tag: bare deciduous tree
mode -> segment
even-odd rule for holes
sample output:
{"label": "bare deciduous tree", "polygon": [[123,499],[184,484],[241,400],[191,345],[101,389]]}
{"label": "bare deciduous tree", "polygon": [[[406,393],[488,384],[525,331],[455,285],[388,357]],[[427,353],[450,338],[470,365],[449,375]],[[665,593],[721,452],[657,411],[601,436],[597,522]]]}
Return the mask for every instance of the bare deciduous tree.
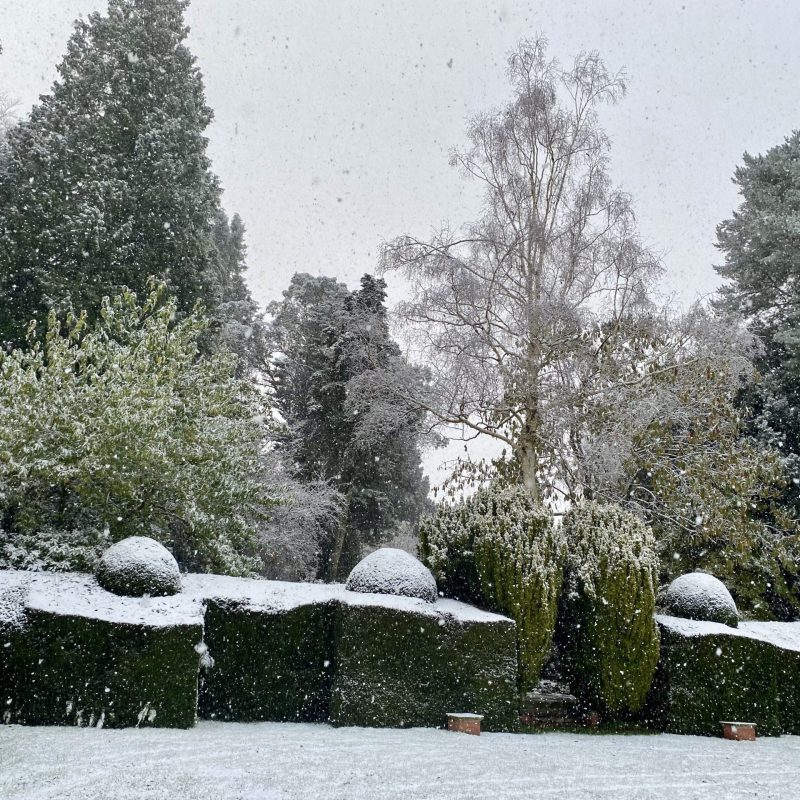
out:
{"label": "bare deciduous tree", "polygon": [[[734,330],[724,331],[699,308],[679,320],[653,303],[651,293],[663,270],[658,258],[640,242],[629,197],[612,185],[608,172],[609,140],[597,122],[598,107],[621,99],[625,91],[624,75],[610,73],[596,53],[581,53],[569,69],[546,57],[545,40],[523,41],[509,57],[508,70],[514,97],[506,107],[473,117],[468,128],[468,148],[452,152],[451,163],[483,186],[484,202],[480,217],[460,232],[443,226],[427,241],[403,235],[383,247],[382,270],[401,270],[410,282],[411,299],[399,306],[400,317],[408,326],[410,339],[432,373],[431,393],[417,400],[440,421],[497,439],[509,448],[520,479],[536,499],[562,493],[570,500],[592,491],[599,471],[620,470],[632,442],[658,408],[653,405],[653,386],[667,386],[658,376],[727,350],[732,381],[747,367]],[[725,349],[711,344],[727,336]]]}

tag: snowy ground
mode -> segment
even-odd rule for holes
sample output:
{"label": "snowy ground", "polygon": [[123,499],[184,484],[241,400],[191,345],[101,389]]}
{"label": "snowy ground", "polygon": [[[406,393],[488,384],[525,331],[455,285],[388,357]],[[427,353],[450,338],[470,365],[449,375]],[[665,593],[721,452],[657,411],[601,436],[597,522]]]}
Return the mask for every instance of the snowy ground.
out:
{"label": "snowy ground", "polygon": [[254,724],[201,722],[191,731],[0,727],[0,797],[4,800],[39,800],[73,798],[83,800],[205,800],[366,799],[531,798],[611,798],[627,800],[748,797],[767,798],[798,798],[800,791],[800,737],[761,739],[754,743],[665,735],[641,736],[554,734],[523,735],[483,734],[480,738],[430,729],[396,730],[334,729],[323,725],[262,723]]}

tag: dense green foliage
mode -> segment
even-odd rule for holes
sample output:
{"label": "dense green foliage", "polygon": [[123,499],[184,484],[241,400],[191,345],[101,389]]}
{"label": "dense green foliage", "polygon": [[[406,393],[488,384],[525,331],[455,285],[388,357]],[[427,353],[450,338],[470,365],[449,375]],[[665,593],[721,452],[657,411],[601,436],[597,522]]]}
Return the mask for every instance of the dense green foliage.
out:
{"label": "dense green foliage", "polygon": [[468,711],[485,715],[482,725],[485,730],[514,730],[518,723],[514,626],[507,622],[461,622],[436,615],[424,616],[397,608],[341,604],[336,625],[336,671],[332,687],[331,720],[334,724],[373,727],[443,727],[448,713]]}
{"label": "dense green foliage", "polygon": [[[756,722],[758,735],[777,735],[780,731],[777,673],[778,648],[768,643],[725,633],[709,633],[705,635],[685,635],[661,625],[662,655],[651,698],[652,711],[657,723],[666,730],[675,733],[712,736],[720,736],[720,720]],[[786,723],[788,731],[798,723],[793,719]]]}
{"label": "dense green foliage", "polygon": [[5,565],[28,568],[90,569],[102,546],[134,534],[151,536],[169,547],[184,570],[244,573],[260,569],[258,529],[273,501],[263,472],[264,400],[247,384],[234,377],[235,359],[229,355],[198,356],[198,341],[208,324],[198,311],[175,323],[176,302],[164,299],[164,286],[153,291],[141,305],[130,291],[103,302],[97,323],[89,326],[85,317],[70,317],[63,328],[51,311],[45,339],[0,357],[0,558]]}
{"label": "dense green foliage", "polygon": [[627,503],[646,518],[656,537],[661,564],[659,573],[664,584],[683,573],[702,569],[720,578],[729,588],[742,612],[757,618],[795,619],[800,613],[800,569],[797,558],[797,523],[779,501],[788,481],[785,464],[777,451],[747,434],[741,413],[722,392],[702,386],[716,381],[713,374],[701,374],[681,392],[706,397],[704,403],[690,402],[695,411],[678,424],[657,420],[644,431],[638,446]]}
{"label": "dense green foliage", "polygon": [[334,602],[306,604],[283,612],[265,613],[231,601],[210,600],[207,604],[204,638],[214,665],[201,674],[200,715],[205,718],[245,721],[263,720],[284,721],[326,721],[330,711],[330,685],[335,666],[333,636],[336,607]]}
{"label": "dense green foliage", "polygon": [[[741,204],[731,217],[718,227],[718,246],[726,260],[716,271],[729,281],[720,290],[720,305],[741,315],[765,345],[755,361],[762,379],[751,384],[741,397],[741,404],[747,412],[750,433],[756,436],[762,445],[779,451],[792,478],[800,477],[800,315],[798,311],[800,296],[800,251],[796,229],[796,220],[800,205],[800,173],[797,166],[800,155],[800,131],[795,131],[781,143],[761,155],[744,154],[743,164],[736,169],[734,179],[741,197]],[[785,483],[781,501],[795,518],[800,512],[800,482],[791,479]]]}
{"label": "dense green foliage", "polygon": [[800,734],[800,652],[787,649],[780,649],[777,655],[776,676],[778,707],[778,711],[781,727],[781,732],[796,735]]}
{"label": "dense green foliage", "polygon": [[516,621],[520,688],[526,690],[535,687],[552,642],[562,571],[563,543],[553,526],[551,513],[534,502],[523,487],[481,489],[473,496],[457,506],[441,505],[433,518],[424,519],[420,526],[420,548],[423,559],[433,572],[446,596],[455,597],[479,604],[509,616]]}
{"label": "dense green foliage", "polygon": [[346,511],[328,539],[323,558],[322,575],[331,581],[346,575],[360,557],[362,545],[385,542],[405,524],[414,525],[426,501],[428,485],[421,468],[420,444],[424,428],[424,415],[409,404],[398,403],[393,387],[422,380],[420,373],[409,366],[389,334],[384,282],[365,275],[360,288],[352,292],[333,279],[296,273],[282,300],[268,308],[273,318],[266,345],[267,365],[276,405],[287,424],[289,450],[301,476],[308,481],[322,477],[332,482],[346,496]]}
{"label": "dense green foliage", "polygon": [[202,638],[202,623],[171,626],[120,624],[105,620],[28,610],[25,628],[13,633],[0,671],[0,693],[9,722],[24,724],[99,725],[109,727],[157,726],[190,728],[196,722],[198,657],[195,646]]}
{"label": "dense green foliage", "polygon": [[571,509],[563,519],[563,532],[567,553],[557,635],[563,666],[573,692],[586,706],[612,718],[639,711],[645,701],[659,657],[659,636],[654,620],[657,560],[652,533],[638,518],[616,506],[587,501]]}
{"label": "dense green foliage", "polygon": [[8,136],[8,156],[0,181],[0,340],[22,341],[29,319],[44,321],[51,305],[61,312],[99,309],[101,298],[126,286],[142,292],[150,275],[166,279],[181,311],[189,311],[200,297],[211,307],[241,292],[241,260],[232,259],[229,244],[237,235],[226,235],[218,182],[211,172],[204,133],[213,116],[205,102],[202,78],[185,41],[188,32],[183,19],[187,0],[110,0],[107,15],[94,14],[77,23],[51,91]]}

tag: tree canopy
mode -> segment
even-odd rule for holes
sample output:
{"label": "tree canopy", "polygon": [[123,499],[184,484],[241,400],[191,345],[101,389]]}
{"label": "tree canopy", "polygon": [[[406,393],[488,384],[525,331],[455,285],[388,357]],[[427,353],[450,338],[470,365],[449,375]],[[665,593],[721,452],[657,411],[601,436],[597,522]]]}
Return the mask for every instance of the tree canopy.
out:
{"label": "tree canopy", "polygon": [[206,103],[201,75],[185,42],[188,31],[183,18],[187,0],[110,0],[107,14],[94,13],[77,23],[51,91],[8,136],[8,155],[0,184],[0,339],[22,342],[28,321],[37,318],[43,323],[51,306],[61,312],[99,309],[101,298],[126,286],[142,292],[151,274],[166,281],[180,311],[188,312],[200,297],[213,307],[232,289],[241,292],[234,264],[223,236],[215,236],[215,225],[220,219],[220,187],[210,168],[205,133],[213,115]]}
{"label": "tree canopy", "polygon": [[442,422],[503,443],[506,459],[500,466],[535,497],[574,501],[584,496],[625,497],[641,433],[665,413],[680,412],[683,368],[714,364],[729,382],[720,389],[729,392],[749,366],[746,338],[736,325],[721,325],[700,306],[684,315],[659,304],[652,290],[663,272],[661,262],[640,241],[629,196],[613,186],[609,174],[609,142],[597,119],[601,106],[621,99],[626,88],[623,74],[610,73],[596,53],[581,53],[569,68],[547,58],[544,40],[524,41],[510,54],[507,67],[513,95],[504,107],[472,117],[467,129],[468,147],[453,152],[451,162],[482,188],[484,201],[480,218],[456,231],[447,224],[428,241],[402,235],[383,248],[382,269],[403,271],[411,286],[411,299],[398,310],[411,329],[411,340],[432,372],[432,385],[416,401]]}
{"label": "tree canopy", "polygon": [[414,523],[424,505],[428,487],[422,473],[420,447],[424,433],[424,416],[416,407],[396,402],[396,385],[421,383],[422,374],[408,365],[389,333],[384,282],[366,274],[359,289],[352,291],[332,278],[295,274],[282,300],[269,306],[272,320],[268,334],[267,369],[276,407],[288,425],[288,446],[300,474],[307,480],[323,478],[332,481],[346,497],[346,510],[329,543],[325,574],[332,579],[345,573],[360,556],[361,545],[383,541],[402,523]]}
{"label": "tree canopy", "polygon": [[131,291],[103,301],[95,324],[71,315],[63,326],[51,310],[43,343],[32,337],[30,346],[0,356],[0,559],[10,566],[89,569],[103,546],[131,535],[148,535],[169,546],[183,569],[240,574],[261,572],[264,543],[261,534],[269,512],[278,499],[270,482],[265,453],[267,409],[261,395],[234,375],[235,358],[229,354],[200,355],[197,346],[208,323],[198,310],[175,322],[177,302],[166,298],[163,285],[154,289],[141,304]]}

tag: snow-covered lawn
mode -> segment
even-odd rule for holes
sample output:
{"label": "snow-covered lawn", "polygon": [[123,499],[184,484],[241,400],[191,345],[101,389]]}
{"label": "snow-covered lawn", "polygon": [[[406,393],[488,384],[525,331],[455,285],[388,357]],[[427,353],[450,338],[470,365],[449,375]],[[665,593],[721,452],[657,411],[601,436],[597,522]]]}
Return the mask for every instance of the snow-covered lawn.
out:
{"label": "snow-covered lawn", "polygon": [[800,797],[800,737],[761,739],[754,743],[669,735],[637,736],[558,734],[519,735],[486,733],[479,738],[432,729],[395,730],[335,729],[324,725],[262,723],[252,724],[201,722],[193,730],[106,730],[75,728],[0,726],[0,797],[4,800],[45,800],[49,798],[91,800],[192,800],[242,800],[415,798],[501,800],[508,798],[614,798],[620,800],[757,797],[757,799]]}

